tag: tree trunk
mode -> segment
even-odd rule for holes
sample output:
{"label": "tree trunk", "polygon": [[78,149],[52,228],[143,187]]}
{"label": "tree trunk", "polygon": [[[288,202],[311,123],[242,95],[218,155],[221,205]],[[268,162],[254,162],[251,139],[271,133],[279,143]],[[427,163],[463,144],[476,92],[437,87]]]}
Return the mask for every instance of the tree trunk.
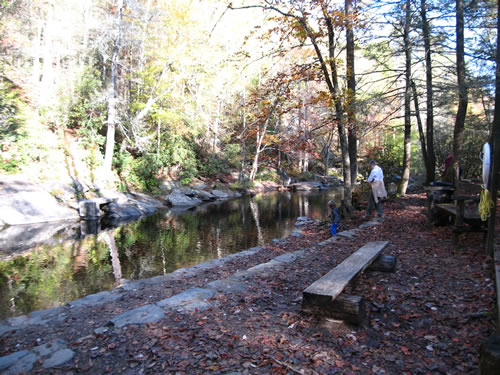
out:
{"label": "tree trunk", "polygon": [[465,69],[464,36],[464,0],[456,0],[456,32],[457,38],[456,49],[457,71],[457,77],[459,96],[459,101],[454,130],[453,147],[453,160],[454,180],[459,180],[460,160],[462,153],[464,131],[466,114],[468,103],[468,91],[465,79],[466,70]]}
{"label": "tree trunk", "polygon": [[427,108],[426,127],[427,161],[425,161],[426,169],[426,178],[425,183],[429,184],[435,180],[436,160],[434,145],[434,132],[433,127],[434,121],[433,106],[432,58],[430,36],[430,27],[426,12],[426,0],[421,0],[421,12],[423,36],[425,52],[426,86],[426,104]]}
{"label": "tree trunk", "polygon": [[351,184],[355,185],[357,178],[358,167],[357,162],[357,126],[355,114],[355,97],[356,91],[354,49],[353,16],[353,0],[345,0],[345,15],[346,37],[346,64],[347,86],[347,90],[346,107],[348,127],[348,143],[351,177]]}
{"label": "tree trunk", "polygon": [[325,18],[327,25],[329,45],[329,57],[331,73],[332,90],[332,95],[335,107],[337,123],[337,126],[342,157],[344,185],[344,202],[349,212],[351,211],[352,203],[352,192],[351,173],[348,140],[346,129],[342,102],[340,94],[336,61],[335,54],[335,50],[334,31],[332,19],[328,15],[325,8],[324,10]]}
{"label": "tree trunk", "polygon": [[405,86],[404,109],[405,114],[404,117],[404,146],[403,165],[402,178],[399,187],[398,193],[405,196],[410,176],[411,150],[411,86],[411,52],[410,37],[409,37],[411,17],[410,10],[410,0],[406,0],[405,5],[405,12],[404,31],[403,38],[405,54]]}
{"label": "tree trunk", "polygon": [[[495,107],[492,131],[490,139],[491,155],[491,164],[489,182],[488,186],[492,199],[495,204],[491,212],[491,215],[488,222],[488,230],[487,245],[486,247],[488,254],[493,255],[495,239],[495,222],[497,195],[497,191],[500,186],[499,176],[500,166],[500,48],[497,48],[496,53],[496,80],[495,103]],[[500,23],[497,19],[497,46],[500,45]],[[497,324],[497,329],[500,333],[500,320]],[[498,9],[500,12],[500,2],[497,2]]]}
{"label": "tree trunk", "polygon": [[116,34],[113,47],[111,66],[110,86],[108,93],[108,106],[107,129],[106,142],[105,157],[103,167],[105,172],[110,172],[112,168],[112,163],[115,140],[115,131],[117,120],[117,84],[118,64],[118,60],[120,49],[120,45],[122,22],[123,0],[118,0],[118,8],[116,16]]}
{"label": "tree trunk", "polygon": [[420,114],[418,98],[415,82],[411,79],[411,84],[413,95],[415,110],[415,114],[416,116],[420,142],[422,155],[426,169],[427,171],[428,165],[428,154],[424,132]]}

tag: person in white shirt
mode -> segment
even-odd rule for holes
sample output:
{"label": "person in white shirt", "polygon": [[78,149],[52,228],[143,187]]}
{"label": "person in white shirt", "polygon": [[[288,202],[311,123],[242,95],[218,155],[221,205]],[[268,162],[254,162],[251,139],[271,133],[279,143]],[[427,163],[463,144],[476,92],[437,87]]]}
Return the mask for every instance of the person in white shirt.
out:
{"label": "person in white shirt", "polygon": [[375,207],[379,217],[383,217],[383,214],[380,199],[387,197],[387,194],[384,183],[384,178],[382,169],[380,168],[374,160],[371,160],[369,164],[371,169],[370,176],[369,174],[368,181],[371,186],[371,194],[369,195],[368,204],[366,212],[366,217],[370,218]]}

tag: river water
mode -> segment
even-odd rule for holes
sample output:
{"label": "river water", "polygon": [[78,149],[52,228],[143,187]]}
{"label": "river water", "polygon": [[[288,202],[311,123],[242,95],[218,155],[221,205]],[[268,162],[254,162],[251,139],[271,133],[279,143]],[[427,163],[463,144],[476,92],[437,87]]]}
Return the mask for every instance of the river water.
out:
{"label": "river water", "polygon": [[275,238],[284,237],[292,233],[297,216],[307,216],[317,219],[327,219],[327,200],[332,199],[340,200],[340,192],[336,190],[310,192],[278,192],[207,204],[190,211],[178,212],[166,210],[132,223],[115,228],[102,231],[95,235],[79,235],[79,240],[58,240],[54,238],[19,255],[0,262],[0,319],[25,314],[35,310],[59,306],[87,295],[119,286],[127,280],[136,280],[172,272],[179,268],[195,265],[211,259],[221,257],[263,244]]}

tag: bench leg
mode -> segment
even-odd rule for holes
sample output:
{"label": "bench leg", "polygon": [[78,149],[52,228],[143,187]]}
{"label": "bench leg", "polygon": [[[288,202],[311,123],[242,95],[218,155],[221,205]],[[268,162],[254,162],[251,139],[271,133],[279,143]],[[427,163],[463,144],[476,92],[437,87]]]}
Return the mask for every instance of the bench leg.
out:
{"label": "bench leg", "polygon": [[394,256],[381,255],[366,269],[370,271],[387,272],[395,272],[396,268],[397,260],[398,259]]}
{"label": "bench leg", "polygon": [[359,325],[363,321],[366,311],[364,298],[360,296],[342,294],[332,301],[330,297],[326,296],[310,295],[304,292],[302,306],[302,310],[309,313],[340,320]]}

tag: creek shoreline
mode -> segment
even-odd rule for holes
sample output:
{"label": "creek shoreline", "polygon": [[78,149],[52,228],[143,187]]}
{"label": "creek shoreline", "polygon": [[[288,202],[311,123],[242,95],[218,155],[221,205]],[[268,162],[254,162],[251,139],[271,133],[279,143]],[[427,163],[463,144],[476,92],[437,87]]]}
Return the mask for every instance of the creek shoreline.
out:
{"label": "creek shoreline", "polygon": [[[56,190],[49,191],[46,186],[22,181],[14,177],[8,178],[0,177],[0,257],[4,261],[21,254],[38,245],[50,241],[56,233],[63,233],[63,239],[78,240],[106,229],[118,227],[143,218],[164,209],[177,213],[215,202],[222,202],[250,195],[262,194],[285,190],[317,190],[328,189],[334,186],[313,182],[296,183],[287,187],[273,183],[261,184],[254,189],[237,191],[230,189],[228,185],[208,187],[204,184],[196,184],[191,187],[184,187],[177,183],[170,186],[170,193],[161,195],[150,195],[137,192],[123,193],[107,190],[99,191],[100,198],[80,184],[59,186]],[[80,195],[79,201],[74,197]]]}

